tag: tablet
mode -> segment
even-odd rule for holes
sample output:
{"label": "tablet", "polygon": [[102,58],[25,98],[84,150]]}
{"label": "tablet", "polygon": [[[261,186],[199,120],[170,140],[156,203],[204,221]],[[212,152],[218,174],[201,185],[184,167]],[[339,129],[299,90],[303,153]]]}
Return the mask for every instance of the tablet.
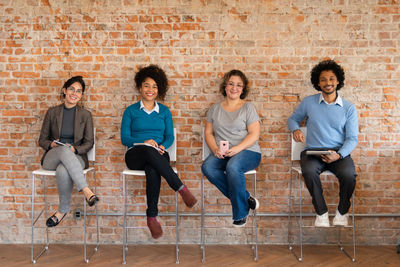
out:
{"label": "tablet", "polygon": [[66,146],[66,144],[56,140],[53,140],[53,142],[59,145]]}
{"label": "tablet", "polygon": [[325,150],[320,151],[314,150],[310,150],[306,151],[306,154],[309,155],[325,155],[332,154],[333,152]]}
{"label": "tablet", "polygon": [[150,144],[146,143],[134,143],[134,146],[138,146],[142,145],[152,147],[155,149],[159,151],[164,151],[164,150],[158,147],[156,147]]}

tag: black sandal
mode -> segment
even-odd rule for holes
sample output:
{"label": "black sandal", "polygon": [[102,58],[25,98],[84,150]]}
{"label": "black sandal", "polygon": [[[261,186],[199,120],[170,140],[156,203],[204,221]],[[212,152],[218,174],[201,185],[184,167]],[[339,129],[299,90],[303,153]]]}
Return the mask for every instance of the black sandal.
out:
{"label": "black sandal", "polygon": [[88,199],[90,200],[86,200],[89,206],[94,206],[99,200],[99,198],[94,194]]}
{"label": "black sandal", "polygon": [[60,220],[59,220],[57,216],[55,216],[57,212],[52,215],[52,216],[47,219],[46,224],[47,227],[54,227],[58,225],[63,219],[66,215],[68,213],[64,213],[64,214]]}

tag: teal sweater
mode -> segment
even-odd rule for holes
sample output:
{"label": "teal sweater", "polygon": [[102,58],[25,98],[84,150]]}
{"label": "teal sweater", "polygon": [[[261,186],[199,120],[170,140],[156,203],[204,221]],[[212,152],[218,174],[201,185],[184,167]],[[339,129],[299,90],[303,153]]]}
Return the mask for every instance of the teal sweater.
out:
{"label": "teal sweater", "polygon": [[159,145],[163,145],[167,149],[171,146],[174,140],[172,115],[169,109],[165,105],[158,103],[159,107],[159,113],[154,111],[150,114],[148,114],[144,111],[140,109],[140,102],[133,104],[126,108],[123,115],[121,125],[121,143],[129,148],[133,146],[134,143],[142,143],[147,140],[152,139]]}

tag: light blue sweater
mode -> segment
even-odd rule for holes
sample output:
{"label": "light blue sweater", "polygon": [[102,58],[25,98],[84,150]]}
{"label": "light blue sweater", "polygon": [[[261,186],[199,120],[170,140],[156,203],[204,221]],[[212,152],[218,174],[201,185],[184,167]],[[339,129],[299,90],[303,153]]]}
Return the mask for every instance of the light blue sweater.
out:
{"label": "light blue sweater", "polygon": [[140,110],[140,101],[127,107],[123,114],[121,126],[121,143],[129,148],[133,146],[134,143],[142,143],[147,140],[152,139],[159,145],[163,145],[167,149],[171,146],[174,140],[172,115],[170,111],[166,106],[159,103],[159,114],[155,111],[148,115],[144,110]]}
{"label": "light blue sweater", "polygon": [[307,134],[306,141],[306,149],[319,149],[323,148],[338,149],[338,152],[344,157],[348,156],[357,144],[358,134],[358,123],[356,109],[354,105],[338,96],[336,104],[330,105],[320,100],[321,93],[305,97],[303,100],[288,120],[288,126],[291,132],[292,132],[300,128],[299,123],[306,117]]}

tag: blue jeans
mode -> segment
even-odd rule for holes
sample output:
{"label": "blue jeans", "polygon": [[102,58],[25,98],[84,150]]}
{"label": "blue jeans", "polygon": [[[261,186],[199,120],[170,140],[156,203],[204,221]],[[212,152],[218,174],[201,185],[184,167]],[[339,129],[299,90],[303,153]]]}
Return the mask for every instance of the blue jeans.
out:
{"label": "blue jeans", "polygon": [[233,220],[240,220],[248,216],[249,210],[248,199],[250,195],[246,188],[246,182],[244,173],[255,168],[259,165],[261,158],[261,154],[259,153],[247,150],[243,150],[231,158],[218,159],[212,154],[209,155],[202,165],[202,172],[208,179],[214,185],[231,201],[233,217]]}

